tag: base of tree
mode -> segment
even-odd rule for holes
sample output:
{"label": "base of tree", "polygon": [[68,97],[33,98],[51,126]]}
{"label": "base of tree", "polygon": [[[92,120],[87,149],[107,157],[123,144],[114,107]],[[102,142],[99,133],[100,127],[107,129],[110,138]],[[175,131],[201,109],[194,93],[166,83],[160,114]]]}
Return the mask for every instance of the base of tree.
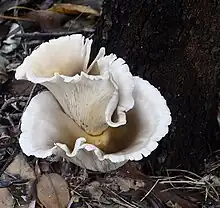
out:
{"label": "base of tree", "polygon": [[95,52],[102,46],[106,47],[108,53],[114,53],[126,60],[133,74],[138,75],[149,81],[160,90],[166,99],[172,114],[172,124],[168,135],[161,141],[159,146],[156,151],[142,162],[145,171],[152,174],[156,174],[165,168],[179,168],[199,172],[204,163],[204,159],[213,151],[220,148],[220,142],[216,117],[217,113],[217,81],[219,77],[220,59],[220,6],[216,3],[205,1],[196,2],[179,0],[175,1],[166,0],[162,1],[142,0],[131,1],[129,0],[107,0],[104,4],[102,20],[99,22],[98,29],[96,30],[94,47],[97,47]]}

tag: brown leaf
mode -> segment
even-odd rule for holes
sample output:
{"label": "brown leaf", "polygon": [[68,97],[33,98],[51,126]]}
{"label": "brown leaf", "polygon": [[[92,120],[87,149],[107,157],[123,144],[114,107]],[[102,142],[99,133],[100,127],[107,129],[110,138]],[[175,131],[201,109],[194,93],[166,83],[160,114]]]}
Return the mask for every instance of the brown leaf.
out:
{"label": "brown leaf", "polygon": [[46,10],[38,10],[36,11],[31,11],[27,13],[26,18],[28,18],[36,22],[40,26],[42,30],[54,28],[59,28],[64,22],[68,20],[68,19],[65,15],[59,14],[55,12]]}
{"label": "brown leaf", "polygon": [[103,0],[63,0],[62,3],[72,3],[81,5],[85,5],[89,6],[94,9],[98,11],[101,11],[103,3]]}
{"label": "brown leaf", "polygon": [[6,172],[10,174],[11,175],[18,175],[23,179],[28,179],[35,180],[36,178],[34,171],[29,165],[26,161],[23,155],[24,154],[20,154],[18,155],[17,155],[12,163],[7,167]]}
{"label": "brown leaf", "polygon": [[88,6],[82,5],[72,4],[66,3],[63,3],[59,4],[55,4],[48,10],[63,14],[79,14],[83,13],[84,14],[88,14],[96,16],[100,16],[100,13],[97,11]]}
{"label": "brown leaf", "polygon": [[14,206],[14,201],[10,193],[7,188],[0,188],[0,207],[3,208],[13,208]]}
{"label": "brown leaf", "polygon": [[8,175],[13,176],[16,178],[20,178],[22,181],[19,183],[15,183],[8,187],[9,191],[19,204],[24,205],[30,202],[34,194],[33,191],[34,183],[36,179],[36,177],[34,171],[29,165],[25,159],[23,154],[18,154],[13,161],[7,168],[2,176],[3,178],[7,179]]}
{"label": "brown leaf", "polygon": [[70,199],[70,197],[67,183],[66,182],[60,175],[53,173],[46,175],[42,175],[37,185],[37,194],[38,198],[43,205],[47,208],[64,208],[67,206]]}
{"label": "brown leaf", "polygon": [[130,190],[131,189],[137,190],[144,187],[145,185],[143,181],[139,180],[139,182],[137,179],[137,181],[130,178],[116,177],[115,176],[113,180],[115,184],[117,184],[122,192],[126,192]]}

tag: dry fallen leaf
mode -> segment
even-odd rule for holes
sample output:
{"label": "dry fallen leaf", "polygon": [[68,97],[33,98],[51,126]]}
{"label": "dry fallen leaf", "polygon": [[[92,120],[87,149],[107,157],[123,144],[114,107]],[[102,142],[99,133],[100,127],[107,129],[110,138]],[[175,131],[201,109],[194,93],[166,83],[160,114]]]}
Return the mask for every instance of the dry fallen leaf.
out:
{"label": "dry fallen leaf", "polygon": [[2,178],[7,180],[9,176],[12,176],[21,182],[17,183],[14,183],[8,187],[9,191],[19,204],[24,205],[29,204],[32,199],[33,195],[33,190],[34,182],[36,178],[34,171],[29,165],[25,159],[23,154],[21,152],[20,154],[16,156],[11,164],[10,164],[2,175]]}
{"label": "dry fallen leaf", "polygon": [[[15,37],[17,38],[13,37],[16,35],[14,34],[12,35],[10,35],[7,39],[3,41],[3,44],[1,48],[1,52],[5,54],[7,54],[13,51],[20,45],[21,39],[22,38]],[[14,32],[15,30],[16,32],[16,34],[20,34],[21,32],[20,26],[18,24],[14,23],[13,23],[10,29],[9,34]]]}
{"label": "dry fallen leaf", "polygon": [[143,181],[130,179],[130,178],[114,177],[113,182],[115,184],[117,184],[122,192],[126,192],[130,190],[131,189],[137,190],[144,187],[145,185],[145,183]]}
{"label": "dry fallen leaf", "polygon": [[14,201],[11,194],[10,193],[7,188],[0,188],[0,207],[3,208],[13,208],[14,206]]}
{"label": "dry fallen leaf", "polygon": [[25,17],[30,19],[36,22],[35,23],[35,24],[39,24],[42,30],[49,29],[58,28],[63,24],[69,19],[66,15],[56,13],[56,12],[45,10],[38,10],[34,11],[31,11],[27,13]]}
{"label": "dry fallen leaf", "polygon": [[67,3],[63,3],[59,4],[54,4],[53,7],[50,8],[49,11],[52,11],[63,14],[87,14],[96,16],[100,16],[100,13],[97,11],[88,6],[82,5],[73,4]]}
{"label": "dry fallen leaf", "polygon": [[67,183],[66,182],[60,175],[53,173],[50,174],[41,176],[38,183],[37,184],[37,195],[39,200],[45,207],[46,208],[66,208],[70,199],[70,197]]}
{"label": "dry fallen leaf", "polygon": [[21,154],[17,155],[11,164],[7,167],[6,172],[10,174],[11,175],[18,175],[23,179],[35,180],[36,178],[34,171],[29,165],[25,159],[23,155],[24,154]]}
{"label": "dry fallen leaf", "polygon": [[73,2],[74,4],[85,5],[89,6],[94,9],[100,11],[101,11],[103,3],[103,0],[63,0],[62,3],[71,3]]}

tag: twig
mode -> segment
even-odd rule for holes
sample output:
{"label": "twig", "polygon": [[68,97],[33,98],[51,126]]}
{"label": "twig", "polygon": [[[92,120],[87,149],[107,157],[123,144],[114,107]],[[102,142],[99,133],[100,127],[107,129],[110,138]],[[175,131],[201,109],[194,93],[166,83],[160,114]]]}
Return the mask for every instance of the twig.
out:
{"label": "twig", "polygon": [[140,200],[141,203],[153,190],[161,179],[158,179],[150,189]]}
{"label": "twig", "polygon": [[[22,46],[24,50],[26,55],[29,55],[28,51],[27,42],[25,41],[21,41],[23,42]],[[24,34],[24,29],[21,23],[22,22],[18,22],[19,26],[20,31],[21,29],[21,34]]]}
{"label": "twig", "polygon": [[[205,195],[205,200],[208,194],[208,196],[209,196],[216,201],[219,201],[219,197],[220,199],[218,192],[213,185],[206,180],[205,180],[200,176],[192,172],[186,170],[170,169],[166,171],[168,171],[172,172],[170,171],[181,172],[191,174],[191,175],[197,177],[195,178],[199,178],[196,180],[200,180],[198,182],[194,180],[192,181],[182,181],[180,180],[179,182],[177,181],[163,181],[159,183],[182,183],[191,184],[201,185],[200,189],[204,188],[205,185],[206,194]],[[212,196],[213,195],[208,192],[207,194],[208,188],[207,190],[207,186],[213,191],[216,196],[216,198]],[[187,189],[187,187],[182,187],[184,190],[184,188]],[[173,187],[173,189],[175,189],[178,187]],[[170,188],[169,190],[171,190]]]}
{"label": "twig", "polygon": [[171,187],[173,188],[168,188],[161,191],[161,192],[165,192],[175,190],[179,190],[183,189],[184,191],[184,189],[197,190],[201,190],[201,188],[199,187]]}
{"label": "twig", "polygon": [[142,197],[140,201],[142,202],[153,190],[159,182],[162,183],[159,181],[169,180],[170,181],[172,179],[176,179],[180,176],[173,176],[171,177],[165,177],[167,178],[159,177],[160,178],[156,177],[158,178],[154,184],[148,192]]}
{"label": "twig", "polygon": [[74,197],[75,196],[72,196],[68,203],[68,204],[67,208],[71,208],[72,204],[74,200],[73,201]]}
{"label": "twig", "polygon": [[12,103],[20,101],[23,101],[24,102],[28,100],[28,98],[26,97],[16,97],[18,98],[12,97],[14,98],[11,98],[5,101],[0,110],[0,113],[2,113],[8,106],[9,105]]}
{"label": "twig", "polygon": [[82,195],[78,192],[76,190],[72,190],[72,191],[83,199],[87,199],[89,198]]}
{"label": "twig", "polygon": [[36,21],[28,18],[20,17],[16,17],[10,16],[0,15],[0,19],[5,19],[14,20],[27,21],[35,22]]}
{"label": "twig", "polygon": [[209,171],[212,172],[219,168],[220,166],[220,164],[218,160],[217,162],[211,165],[215,166]]}
{"label": "twig", "polygon": [[9,11],[13,9],[15,10],[16,9],[23,9],[31,11],[37,11],[34,9],[22,6],[18,6],[18,1],[16,1],[15,6],[12,7],[7,10],[8,11]]}
{"label": "twig", "polygon": [[14,123],[11,118],[9,114],[8,113],[6,114],[7,120],[8,120],[10,124],[13,129],[14,133],[16,130]]}
{"label": "twig", "polygon": [[[6,139],[10,139],[11,137],[8,135],[1,135],[0,138],[0,140]],[[7,128],[11,126],[6,126]],[[4,127],[5,127],[5,126],[4,125]]]}
{"label": "twig", "polygon": [[195,181],[197,182],[193,181],[180,180],[178,181],[162,181],[159,183],[164,184],[171,184],[169,183],[178,184],[191,184],[194,185],[192,184],[199,185],[205,185],[205,182],[203,182]]}
{"label": "twig", "polygon": [[207,201],[208,195],[209,192],[207,187],[206,186],[205,193],[205,201]]}
{"label": "twig", "polygon": [[20,29],[18,26],[17,28],[16,28],[7,34],[5,38],[7,38],[17,33]]}
{"label": "twig", "polygon": [[207,196],[208,196],[216,202],[219,202],[219,198],[215,198],[209,191],[208,188],[206,188],[205,193],[205,201],[207,201]]}
{"label": "twig", "polygon": [[10,123],[9,118],[10,116],[10,119],[15,120],[21,119],[20,118],[22,115],[22,113],[15,113],[13,114],[7,114],[7,116],[0,115],[0,120],[3,119],[5,119],[9,121]]}
{"label": "twig", "polygon": [[184,178],[185,178],[192,181],[196,182],[197,180],[192,178],[188,176],[184,176]]}
{"label": "twig", "polygon": [[71,32],[67,31],[69,32],[61,32],[45,33],[35,32],[31,33],[27,33],[15,34],[15,37],[28,38],[39,39],[43,38],[47,37],[45,38],[54,37],[58,37],[67,35],[71,35],[76,33],[80,31],[69,31]]}
{"label": "twig", "polygon": [[202,178],[198,175],[194,173],[187,170],[177,169],[167,169],[168,172],[181,172],[190,174],[200,179]]}
{"label": "twig", "polygon": [[83,14],[84,13],[81,13],[73,20],[68,29],[69,32],[71,28],[73,23],[74,22],[80,18]]}
{"label": "twig", "polygon": [[216,201],[219,201],[220,199],[219,198],[219,194],[215,188],[212,184],[205,180],[204,182],[209,185],[209,186],[214,192],[217,198],[216,197]]}
{"label": "twig", "polygon": [[[18,16],[18,12],[17,9],[16,9],[12,7],[11,8],[10,7],[8,11],[12,9],[14,9],[14,10],[13,13],[14,11],[14,16]],[[16,0],[14,6],[14,7],[18,6],[19,0]]]}
{"label": "twig", "polygon": [[168,171],[166,170],[167,175],[169,179],[168,179],[170,183],[171,186],[174,187],[175,187],[172,183],[169,177],[170,177],[170,175]]}

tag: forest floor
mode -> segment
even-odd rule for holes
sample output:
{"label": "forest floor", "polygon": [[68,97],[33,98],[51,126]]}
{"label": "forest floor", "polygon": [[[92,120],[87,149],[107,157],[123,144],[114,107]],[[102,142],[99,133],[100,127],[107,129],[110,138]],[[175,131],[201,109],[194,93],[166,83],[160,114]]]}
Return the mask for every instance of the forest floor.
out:
{"label": "forest floor", "polygon": [[[21,117],[32,97],[42,90],[42,86],[35,85],[27,81],[19,81],[14,78],[15,70],[30,53],[40,44],[53,38],[76,33],[81,33],[87,37],[94,37],[96,42],[100,35],[96,30],[97,26],[105,19],[105,26],[108,25],[108,14],[100,15],[102,10],[102,2],[91,0],[68,0],[64,1],[42,0],[35,1],[31,0],[0,0],[0,86],[1,90],[0,99],[0,208],[18,207],[35,208],[66,207],[71,208],[75,207],[84,208],[107,207],[124,208],[167,207],[180,208],[201,207],[208,208],[220,207],[220,150],[213,151],[204,158],[203,163],[198,165],[202,168],[197,171],[172,165],[161,168],[151,167],[151,159],[143,162],[129,162],[117,170],[110,173],[99,173],[85,170],[63,159],[57,158],[52,158],[41,159],[33,157],[28,157],[23,154],[19,146],[20,122]],[[106,32],[103,25],[101,37],[105,40],[110,37],[104,37]],[[130,63],[131,69],[134,74],[134,63]],[[62,193],[58,191],[61,186],[65,188]],[[137,74],[145,78],[143,74]],[[109,44],[108,48],[114,47]],[[198,163],[195,157],[194,162]]]}

